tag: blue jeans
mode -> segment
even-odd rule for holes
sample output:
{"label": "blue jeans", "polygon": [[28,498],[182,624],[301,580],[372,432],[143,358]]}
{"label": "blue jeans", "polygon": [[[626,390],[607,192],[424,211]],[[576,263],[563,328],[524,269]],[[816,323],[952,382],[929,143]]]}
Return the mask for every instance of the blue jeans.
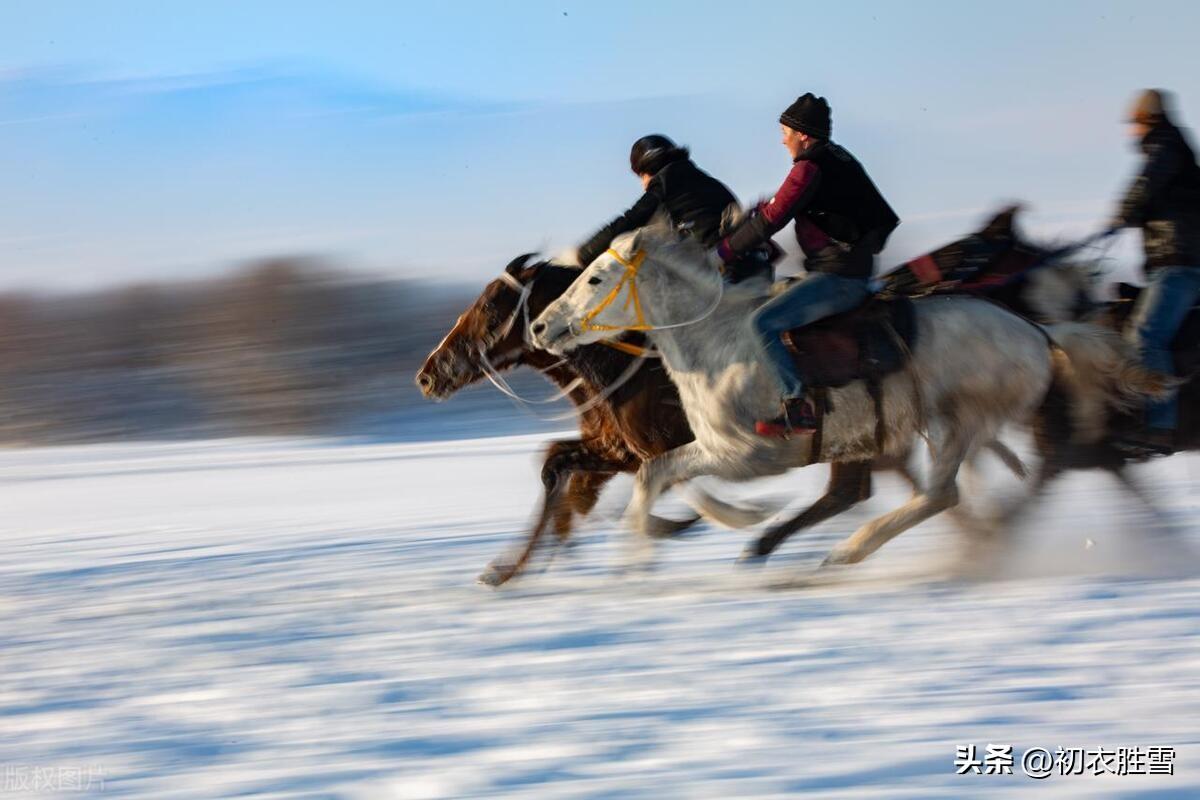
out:
{"label": "blue jeans", "polygon": [[784,398],[798,398],[804,395],[803,382],[796,370],[791,354],[780,338],[780,334],[790,329],[805,326],[830,316],[859,307],[871,294],[865,279],[848,278],[828,273],[812,273],[763,305],[753,315],[752,322],[766,349],[770,362],[774,365]]}
{"label": "blue jeans", "polygon": [[[1152,274],[1148,285],[1139,298],[1127,331],[1128,338],[1138,348],[1143,366],[1167,374],[1175,373],[1170,344],[1192,308],[1200,297],[1200,267],[1180,267],[1162,267]],[[1146,404],[1146,424],[1149,429],[1175,430],[1178,419],[1178,399],[1174,395],[1167,399]]]}

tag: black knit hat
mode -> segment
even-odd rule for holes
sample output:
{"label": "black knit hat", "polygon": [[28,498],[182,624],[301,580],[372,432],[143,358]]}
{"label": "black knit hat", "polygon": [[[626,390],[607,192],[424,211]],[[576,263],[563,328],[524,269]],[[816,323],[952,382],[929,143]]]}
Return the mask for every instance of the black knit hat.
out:
{"label": "black knit hat", "polygon": [[630,156],[630,163],[632,171],[637,174],[647,174],[654,175],[669,163],[673,161],[689,158],[689,151],[685,148],[680,147],[667,137],[660,134],[652,134],[640,138],[632,145]]}
{"label": "black knit hat", "polygon": [[831,135],[831,109],[825,98],[816,96],[811,93],[807,93],[801,96],[780,115],[780,122],[792,129],[822,139],[829,139]]}

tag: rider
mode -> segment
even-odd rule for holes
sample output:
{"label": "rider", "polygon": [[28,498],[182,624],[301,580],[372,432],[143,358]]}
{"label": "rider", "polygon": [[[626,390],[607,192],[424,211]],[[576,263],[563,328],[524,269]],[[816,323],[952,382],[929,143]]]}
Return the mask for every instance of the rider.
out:
{"label": "rider", "polygon": [[792,431],[813,431],[816,426],[815,412],[788,351],[780,339],[781,333],[857,307],[871,295],[868,285],[875,257],[900,221],[857,160],[848,151],[831,141],[831,110],[825,98],[808,93],[800,97],[781,114],[782,142],[795,164],[772,199],[761,203],[718,245],[718,256],[727,264],[764,242],[793,219],[797,238],[804,253],[807,276],[759,308],[752,320],[780,379],[783,413],[775,419],[756,421],[755,430],[761,435],[785,439]]}
{"label": "rider", "polygon": [[[1200,170],[1194,153],[1181,131],[1170,121],[1168,93],[1151,89],[1139,94],[1127,119],[1145,157],[1141,170],[1125,194],[1112,224],[1112,228],[1141,227],[1146,258],[1144,268],[1148,281],[1136,304],[1128,331],[1129,339],[1138,347],[1144,366],[1170,375],[1174,370],[1170,344],[1200,295]],[[1161,453],[1172,451],[1178,412],[1176,397],[1147,404],[1144,429],[1127,437],[1126,444]]]}
{"label": "rider", "polygon": [[659,134],[650,134],[639,139],[631,146],[630,167],[640,179],[645,192],[631,208],[598,231],[579,247],[577,253],[579,264],[586,267],[609,247],[616,236],[646,225],[660,208],[665,210],[671,221],[677,227],[690,230],[707,246],[712,247],[718,239],[723,215],[730,206],[738,207],[738,200],[725,185],[698,168],[690,158],[688,149],[677,145],[667,137]]}

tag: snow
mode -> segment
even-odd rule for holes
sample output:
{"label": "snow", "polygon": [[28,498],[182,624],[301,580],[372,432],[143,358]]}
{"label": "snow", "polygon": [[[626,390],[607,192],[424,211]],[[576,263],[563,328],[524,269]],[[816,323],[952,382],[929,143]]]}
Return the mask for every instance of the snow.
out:
{"label": "snow", "polygon": [[[1179,531],[1174,539],[1100,474],[1071,475],[1037,511],[997,581],[947,577],[941,566],[957,539],[939,519],[904,535],[844,577],[801,590],[773,591],[771,585],[812,568],[838,537],[904,498],[903,487],[887,478],[868,505],[790,542],[765,571],[734,565],[746,536],[713,528],[659,547],[657,569],[646,574],[618,575],[626,479],[604,496],[595,518],[547,570],[498,592],[475,585],[476,573],[519,538],[537,495],[539,435],[438,443],[374,444],[288,439],[116,445],[0,451],[0,780],[0,796],[54,796],[17,785],[29,767],[101,769],[104,796],[161,798],[272,797],[417,798],[500,797],[675,797],[990,798],[1025,792],[1055,797],[1200,797],[1200,580],[1195,555],[1195,457],[1181,456],[1140,468]],[[1052,776],[1042,782],[1016,775],[955,775],[955,747],[964,744],[1028,747],[1172,746],[1177,750],[1174,776]],[[804,501],[822,487],[826,469],[817,467],[759,485],[711,487],[722,495]],[[994,479],[988,490],[1013,492],[1015,482]]]}

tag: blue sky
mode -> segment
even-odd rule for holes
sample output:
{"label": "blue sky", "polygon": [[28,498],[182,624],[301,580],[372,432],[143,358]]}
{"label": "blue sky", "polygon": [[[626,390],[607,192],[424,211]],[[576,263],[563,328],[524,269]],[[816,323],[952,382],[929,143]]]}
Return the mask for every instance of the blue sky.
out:
{"label": "blue sky", "polygon": [[285,253],[322,254],[348,266],[405,275],[474,280],[491,273],[519,251],[568,247],[637,197],[638,188],[624,161],[632,138],[658,130],[690,145],[700,165],[727,182],[745,202],[770,194],[789,165],[777,138],[777,113],[803,90],[825,94],[833,103],[835,137],[859,155],[904,219],[884,260],[894,262],[962,233],[999,202],[1020,199],[1029,203],[1028,228],[1044,236],[1069,237],[1101,224],[1135,160],[1118,120],[1132,93],[1147,85],[1175,89],[1186,121],[1200,120],[1200,78],[1195,51],[1200,12],[1194,3],[705,3],[311,3],[9,2],[0,3],[0,287],[73,287],[209,274],[246,259]]}

